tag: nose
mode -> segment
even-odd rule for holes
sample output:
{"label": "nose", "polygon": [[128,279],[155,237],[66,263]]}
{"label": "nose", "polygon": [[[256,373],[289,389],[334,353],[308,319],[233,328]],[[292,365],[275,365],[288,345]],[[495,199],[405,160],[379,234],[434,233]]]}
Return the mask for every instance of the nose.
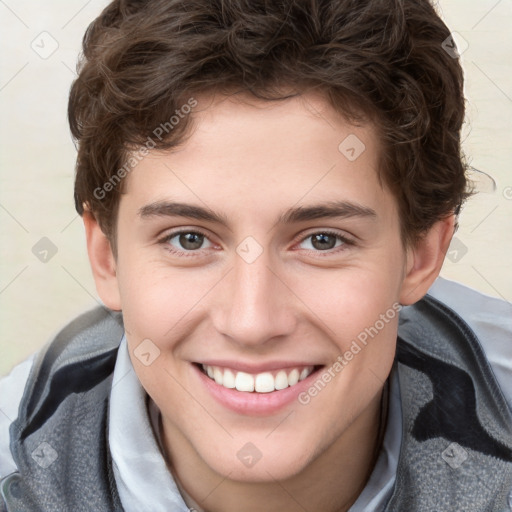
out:
{"label": "nose", "polygon": [[256,347],[264,345],[268,342],[291,334],[296,327],[297,316],[293,309],[294,295],[279,272],[272,268],[272,263],[265,251],[254,261],[249,263],[238,255],[234,255],[234,266],[221,284],[221,288],[219,292],[217,306],[213,321],[218,332],[229,338],[231,342],[239,345]]}

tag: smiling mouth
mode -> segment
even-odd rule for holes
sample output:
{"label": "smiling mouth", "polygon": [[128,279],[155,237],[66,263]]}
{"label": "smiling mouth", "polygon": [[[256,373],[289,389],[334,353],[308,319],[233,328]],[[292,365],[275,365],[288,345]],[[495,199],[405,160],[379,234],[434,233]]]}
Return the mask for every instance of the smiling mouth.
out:
{"label": "smiling mouth", "polygon": [[306,366],[252,374],[223,367],[198,364],[199,369],[209,378],[222,387],[248,393],[269,393],[282,390],[295,385],[299,382],[305,379],[320,368],[320,366]]}

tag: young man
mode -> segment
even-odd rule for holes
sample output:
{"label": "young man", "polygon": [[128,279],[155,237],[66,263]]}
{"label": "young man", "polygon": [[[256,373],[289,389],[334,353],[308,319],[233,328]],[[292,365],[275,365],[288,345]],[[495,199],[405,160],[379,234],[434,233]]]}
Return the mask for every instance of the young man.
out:
{"label": "young man", "polygon": [[460,130],[464,114],[461,67],[445,46],[451,34],[427,1],[187,1],[157,0],[144,2],[114,1],[90,27],[84,39],[84,59],[70,95],[69,120],[79,148],[75,192],[77,210],[83,215],[89,256],[98,294],[105,305],[71,322],[47,347],[4,379],[0,406],[17,420],[2,423],[1,510],[277,512],[281,511],[512,511],[512,370],[510,361],[511,305],[437,278],[467,191],[460,147]]}

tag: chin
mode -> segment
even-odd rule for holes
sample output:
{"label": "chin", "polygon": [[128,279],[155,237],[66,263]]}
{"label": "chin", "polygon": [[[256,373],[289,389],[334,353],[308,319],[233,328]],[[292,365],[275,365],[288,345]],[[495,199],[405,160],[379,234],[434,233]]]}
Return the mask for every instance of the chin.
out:
{"label": "chin", "polygon": [[250,442],[235,450],[235,457],[217,458],[213,460],[204,459],[206,463],[216,472],[231,480],[246,483],[273,483],[277,480],[284,481],[294,477],[303,471],[311,461],[312,457],[306,455],[304,449],[298,451],[298,445],[294,443],[293,449],[281,446],[277,447],[268,445],[260,450]]}

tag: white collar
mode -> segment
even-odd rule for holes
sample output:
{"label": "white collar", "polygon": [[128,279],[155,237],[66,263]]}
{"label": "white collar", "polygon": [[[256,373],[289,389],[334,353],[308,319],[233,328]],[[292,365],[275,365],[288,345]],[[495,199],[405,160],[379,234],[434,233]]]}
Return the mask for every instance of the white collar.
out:
{"label": "white collar", "polygon": [[181,496],[157,444],[146,406],[147,395],[135,373],[129,355],[125,336],[123,336],[117,356],[110,399],[109,428],[109,443],[113,461],[114,475],[122,505],[126,512],[189,512],[189,508]]}

